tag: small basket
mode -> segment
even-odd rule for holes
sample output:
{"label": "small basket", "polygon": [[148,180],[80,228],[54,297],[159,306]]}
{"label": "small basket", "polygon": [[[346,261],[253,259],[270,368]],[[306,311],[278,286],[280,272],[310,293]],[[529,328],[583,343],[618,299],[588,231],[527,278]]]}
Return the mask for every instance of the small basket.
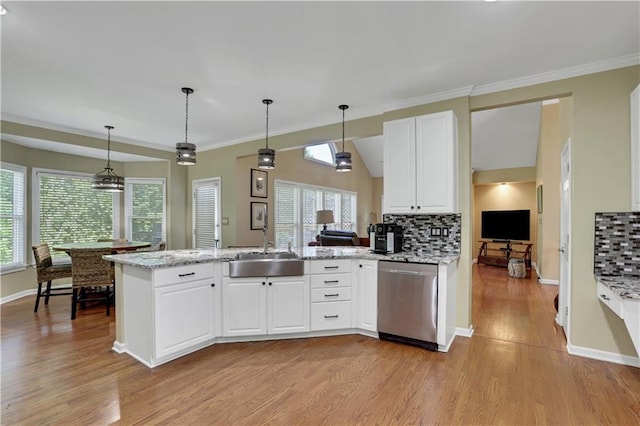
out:
{"label": "small basket", "polygon": [[523,259],[511,258],[508,263],[508,273],[510,277],[521,278],[525,278],[527,274],[525,260]]}

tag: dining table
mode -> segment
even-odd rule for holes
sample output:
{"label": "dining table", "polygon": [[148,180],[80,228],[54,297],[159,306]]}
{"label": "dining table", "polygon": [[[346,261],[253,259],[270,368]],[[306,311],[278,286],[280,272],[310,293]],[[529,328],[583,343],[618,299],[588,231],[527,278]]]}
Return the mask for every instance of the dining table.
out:
{"label": "dining table", "polygon": [[129,241],[125,242],[119,241],[95,242],[89,241],[91,242],[76,242],[52,245],[52,249],[58,251],[64,251],[69,254],[72,249],[88,249],[111,248],[113,253],[115,253],[138,250],[138,249],[150,247],[152,243],[137,241]]}

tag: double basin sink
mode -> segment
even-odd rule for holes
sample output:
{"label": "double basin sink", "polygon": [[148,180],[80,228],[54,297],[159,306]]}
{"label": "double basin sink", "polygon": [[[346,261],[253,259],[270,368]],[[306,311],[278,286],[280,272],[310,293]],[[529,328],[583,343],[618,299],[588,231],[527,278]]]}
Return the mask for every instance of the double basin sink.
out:
{"label": "double basin sink", "polygon": [[235,259],[229,262],[229,271],[230,277],[267,277],[290,276],[299,276],[304,275],[304,261],[298,258],[295,253],[287,252],[273,252],[271,253],[241,253],[236,255]]}

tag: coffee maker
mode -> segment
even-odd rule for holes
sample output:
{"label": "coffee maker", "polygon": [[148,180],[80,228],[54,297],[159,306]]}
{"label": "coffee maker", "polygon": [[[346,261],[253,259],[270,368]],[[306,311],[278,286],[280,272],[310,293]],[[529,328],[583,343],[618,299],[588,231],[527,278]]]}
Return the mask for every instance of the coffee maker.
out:
{"label": "coffee maker", "polygon": [[403,228],[399,225],[391,223],[379,223],[375,225],[375,235],[374,252],[379,254],[396,253],[402,251],[403,239]]}

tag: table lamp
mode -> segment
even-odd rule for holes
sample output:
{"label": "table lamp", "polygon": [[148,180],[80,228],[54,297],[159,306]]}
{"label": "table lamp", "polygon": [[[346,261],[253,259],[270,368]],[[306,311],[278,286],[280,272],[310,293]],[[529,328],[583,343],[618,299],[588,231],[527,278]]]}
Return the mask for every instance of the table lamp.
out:
{"label": "table lamp", "polygon": [[332,210],[318,210],[316,216],[316,223],[320,224],[321,222],[324,226],[323,227],[322,233],[324,233],[327,229],[327,223],[334,223],[334,219],[333,212]]}
{"label": "table lamp", "polygon": [[375,231],[375,225],[374,225],[377,221],[377,214],[373,212],[369,212],[366,217],[366,222],[369,222],[369,225],[367,229],[368,233],[370,234]]}

